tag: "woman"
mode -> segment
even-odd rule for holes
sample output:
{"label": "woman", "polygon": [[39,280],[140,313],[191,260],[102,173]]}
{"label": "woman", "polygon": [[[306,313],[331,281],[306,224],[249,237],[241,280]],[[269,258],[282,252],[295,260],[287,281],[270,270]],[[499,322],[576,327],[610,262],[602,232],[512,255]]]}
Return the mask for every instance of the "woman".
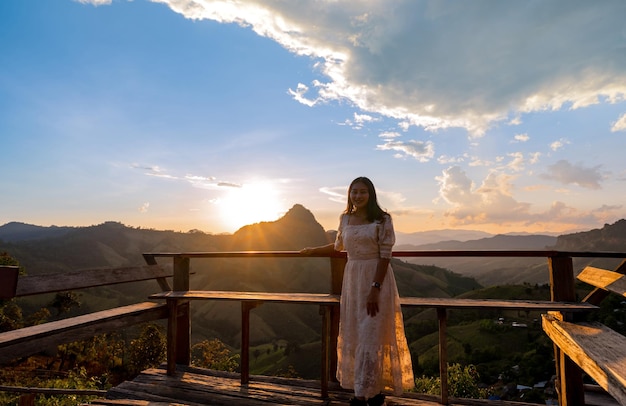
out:
{"label": "woman", "polygon": [[338,358],[337,377],[342,387],[355,390],[349,405],[379,406],[384,404],[383,389],[399,396],[404,389],[414,388],[414,382],[411,360],[406,339],[398,292],[390,262],[395,236],[391,216],[379,206],[373,183],[367,177],[358,177],[350,183],[346,210],[341,216],[335,244],[303,249],[301,253],[310,255],[346,250],[349,257],[344,272],[340,308],[340,316],[337,352]]}

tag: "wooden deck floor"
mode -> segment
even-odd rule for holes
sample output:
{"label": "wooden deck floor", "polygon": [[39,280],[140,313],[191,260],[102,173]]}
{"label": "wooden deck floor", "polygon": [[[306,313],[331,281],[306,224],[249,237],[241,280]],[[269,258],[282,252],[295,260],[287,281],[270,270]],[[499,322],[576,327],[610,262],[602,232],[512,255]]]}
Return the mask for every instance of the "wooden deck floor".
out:
{"label": "wooden deck floor", "polygon": [[[124,382],[108,391],[105,399],[94,400],[89,405],[126,406],[187,405],[191,406],[210,405],[230,405],[253,406],[284,405],[319,406],[347,406],[352,393],[342,389],[336,385],[332,385],[328,399],[321,399],[319,381],[257,376],[253,376],[247,385],[241,385],[238,374],[229,373],[192,367],[179,366],[176,376],[167,376],[165,368],[157,368],[144,371],[132,381]],[[440,405],[435,397],[415,394],[407,394],[402,398],[387,396],[387,405],[426,406]]]}
{"label": "wooden deck floor", "polygon": [[[239,374],[218,371],[192,367],[179,366],[176,376],[167,376],[165,366],[144,371],[132,381],[127,381],[109,390],[105,398],[91,401],[88,405],[113,406],[201,406],[211,405],[264,406],[272,405],[325,406],[347,406],[352,393],[341,388],[336,384],[331,384],[328,399],[321,399],[320,381],[260,376],[252,376],[249,384],[241,386]],[[387,396],[387,406],[439,406],[438,397],[411,393],[405,393],[402,397]],[[538,406],[534,404],[520,402],[494,401],[472,399],[449,399],[449,406],[458,405]],[[617,402],[606,394],[587,392],[586,401],[587,405],[618,406]]]}

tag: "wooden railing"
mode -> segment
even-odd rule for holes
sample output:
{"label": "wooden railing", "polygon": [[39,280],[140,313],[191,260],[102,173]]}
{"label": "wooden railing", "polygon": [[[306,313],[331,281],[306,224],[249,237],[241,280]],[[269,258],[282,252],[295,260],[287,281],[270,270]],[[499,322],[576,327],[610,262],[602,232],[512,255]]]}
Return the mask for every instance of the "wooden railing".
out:
{"label": "wooden railing", "polygon": [[[175,373],[176,364],[188,365],[190,361],[191,337],[190,331],[191,325],[190,300],[234,300],[242,303],[242,347],[241,380],[246,383],[249,378],[249,312],[263,302],[298,303],[320,304],[322,312],[322,396],[327,395],[328,385],[336,368],[336,346],[339,318],[339,299],[346,257],[345,252],[328,256],[330,263],[328,294],[295,294],[291,293],[194,291],[190,289],[190,261],[215,258],[305,258],[297,252],[274,251],[270,252],[214,252],[148,253],[144,254],[148,267],[109,269],[70,272],[58,275],[20,276],[16,284],[14,279],[16,268],[4,269],[10,277],[10,289],[0,289],[0,297],[15,297],[150,279],[157,280],[162,292],[151,297],[165,299],[168,304],[143,303],[53,322],[0,334],[0,361],[35,353],[44,346],[63,343],[144,321],[168,318],[168,373]],[[406,297],[400,298],[404,307],[436,308],[439,322],[440,375],[442,391],[440,403],[448,404],[447,379],[446,325],[448,309],[486,309],[501,308],[546,311],[565,321],[575,320],[574,314],[598,308],[596,300],[582,303],[576,301],[573,258],[626,258],[626,253],[542,251],[394,251],[393,256],[397,258],[414,257],[534,257],[547,259],[551,294],[551,301],[488,300]],[[555,346],[559,386],[560,406],[584,405],[581,370],[571,358],[571,354]],[[610,381],[611,387],[617,387],[618,394],[626,392],[624,383]],[[160,266],[157,261],[161,258],[171,260],[173,268]],[[172,286],[164,279],[172,276]],[[624,273],[625,266],[620,266],[619,272]]]}
{"label": "wooden railing", "polygon": [[[411,306],[436,308],[439,322],[439,337],[441,393],[440,403],[448,404],[446,332],[447,309],[472,308],[477,309],[502,308],[526,310],[539,310],[561,314],[562,319],[571,320],[574,313],[596,309],[594,304],[576,302],[573,258],[626,258],[626,253],[542,251],[491,251],[394,251],[393,256],[397,258],[414,257],[542,257],[547,259],[550,284],[551,301],[485,300],[426,298],[401,298],[402,306]],[[242,347],[241,379],[244,384],[249,380],[249,311],[265,301],[283,303],[291,301],[286,294],[270,294],[266,292],[244,292],[197,291],[190,289],[189,268],[191,259],[230,258],[293,258],[302,256],[296,252],[275,252],[250,251],[238,252],[144,253],[147,264],[157,264],[157,258],[171,258],[173,262],[174,278],[172,291],[154,295],[151,297],[166,299],[170,310],[168,329],[168,374],[175,374],[176,364],[189,365],[191,341],[190,300],[232,300],[242,302]],[[321,305],[323,318],[322,337],[322,396],[327,396],[328,382],[337,366],[336,352],[331,349],[336,348],[339,319],[338,303],[346,257],[345,252],[332,255],[316,255],[330,258],[329,294],[322,297],[311,294],[303,300],[307,303],[316,303]],[[584,394],[580,368],[555,346],[559,388],[560,405],[584,405]]]}

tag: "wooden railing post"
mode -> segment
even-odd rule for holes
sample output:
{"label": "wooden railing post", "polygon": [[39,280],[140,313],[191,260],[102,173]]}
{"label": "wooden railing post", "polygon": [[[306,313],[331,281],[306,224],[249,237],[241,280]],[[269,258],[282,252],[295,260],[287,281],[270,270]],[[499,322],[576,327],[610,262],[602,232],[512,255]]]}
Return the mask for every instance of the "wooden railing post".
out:
{"label": "wooden railing post", "polygon": [[[183,365],[189,365],[191,352],[191,333],[190,310],[190,302],[179,302],[177,308],[175,332],[173,332],[176,336],[176,358],[175,363]],[[174,272],[173,283],[173,287],[174,291],[185,291],[189,290],[189,268],[190,261],[188,257],[174,256],[173,261],[173,268]]]}
{"label": "wooden railing post", "polygon": [[[333,306],[330,312],[330,336],[328,341],[330,358],[328,365],[330,378],[335,382],[337,381],[336,375],[337,367],[337,348],[339,329],[340,310],[339,306]],[[347,262],[347,257],[344,256],[340,257],[330,257],[331,275],[331,294],[341,295],[343,279],[344,269]]]}
{"label": "wooden railing post", "polygon": [[16,294],[17,282],[19,271],[19,266],[0,266],[0,299],[9,299],[15,297]]}
{"label": "wooden railing post", "polygon": [[[562,351],[554,344],[557,379],[555,387],[558,393],[560,406],[573,406],[584,405],[584,390],[581,369]],[[550,278],[551,300],[553,301],[576,302],[575,281],[572,258],[568,257],[554,256],[556,257],[548,257]],[[559,316],[566,320],[571,318],[570,314],[563,313]]]}
{"label": "wooden railing post", "polygon": [[439,336],[439,364],[441,388],[441,398],[440,403],[444,405],[448,405],[448,379],[447,356],[447,310],[444,308],[437,308]]}

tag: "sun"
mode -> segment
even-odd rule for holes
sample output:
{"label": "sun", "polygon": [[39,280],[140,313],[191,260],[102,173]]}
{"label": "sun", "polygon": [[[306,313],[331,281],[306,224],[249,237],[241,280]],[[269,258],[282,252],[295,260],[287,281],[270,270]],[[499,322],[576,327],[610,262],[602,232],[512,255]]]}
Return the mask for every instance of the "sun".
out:
{"label": "sun", "polygon": [[281,201],[279,192],[275,186],[266,182],[259,182],[255,183],[245,184],[240,187],[233,187],[228,190],[225,195],[215,202],[218,207],[221,222],[231,231],[233,232],[246,225],[267,221],[274,221],[284,214],[286,209]]}

